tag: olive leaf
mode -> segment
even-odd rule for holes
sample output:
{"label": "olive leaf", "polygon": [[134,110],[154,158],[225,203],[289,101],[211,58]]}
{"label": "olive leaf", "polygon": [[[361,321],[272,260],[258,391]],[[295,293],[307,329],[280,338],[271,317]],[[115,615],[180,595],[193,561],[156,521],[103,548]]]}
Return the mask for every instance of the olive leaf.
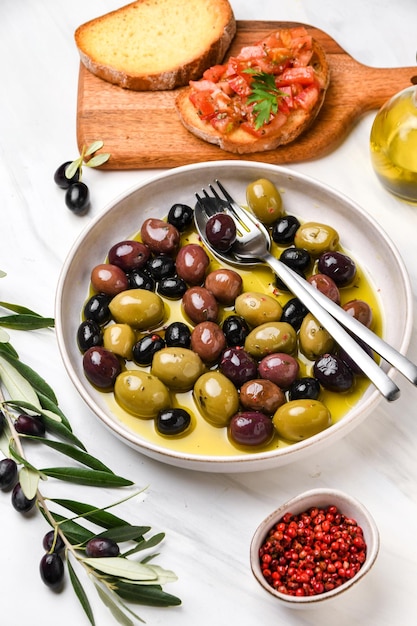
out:
{"label": "olive leaf", "polygon": [[[151,584],[158,583],[158,584],[163,585],[168,583],[177,581],[178,579],[174,572],[165,569],[157,565],[150,564],[146,566],[153,571],[157,579],[151,581]],[[133,584],[141,584],[143,585],[150,584],[147,580],[143,580],[138,583]],[[131,580],[127,582],[134,583]]]}
{"label": "olive leaf", "polygon": [[150,527],[138,526],[134,526],[129,524],[125,524],[125,525],[114,527],[103,532],[98,535],[101,538],[107,538],[111,539],[117,543],[119,543],[131,540],[142,542],[143,540],[143,535],[150,530]]}
{"label": "olive leaf", "polygon": [[24,465],[19,472],[19,478],[20,484],[24,494],[29,500],[33,499],[36,495],[38,487],[40,477],[39,472],[30,468]]}
{"label": "olive leaf", "polygon": [[[116,621],[123,626],[134,626],[134,622],[127,616],[119,606],[117,602],[111,597],[109,591],[104,589],[96,582],[94,582],[96,590],[102,601],[109,609]],[[136,617],[139,621],[144,622],[137,615]]]}
{"label": "olive leaf", "polygon": [[2,328],[0,328],[0,343],[8,343],[10,339],[10,338],[9,334]]}
{"label": "olive leaf", "polygon": [[37,396],[31,384],[4,358],[0,355],[0,377],[11,398],[18,398],[23,401],[23,400],[40,409],[41,407]]}
{"label": "olive leaf", "polygon": [[92,626],[95,626],[95,622],[93,613],[87,596],[71,563],[70,558],[68,558],[67,562],[70,580],[76,595],[80,602],[82,607],[88,618]]}
{"label": "olive leaf", "polygon": [[99,140],[92,142],[86,149],[84,153],[87,156],[93,154],[104,146],[104,142],[102,140]]}
{"label": "olive leaf", "polygon": [[124,579],[139,581],[153,580],[155,582],[157,578],[157,575],[150,567],[139,562],[129,560],[119,556],[119,557],[84,558],[83,562],[94,569],[104,573]]}
{"label": "olive leaf", "polygon": [[[66,499],[58,499],[54,498],[50,500],[74,513],[79,517],[82,517],[106,529],[127,525],[127,522],[103,509],[88,504]],[[141,534],[148,531],[150,527],[138,527],[146,530],[141,530]]]}
{"label": "olive leaf", "polygon": [[[18,372],[19,372],[34,389],[37,393],[45,396],[55,403],[57,404],[57,399],[51,387],[47,384],[45,380],[31,368],[19,360],[17,353],[11,353],[9,348],[10,344],[0,344],[0,356],[4,359]],[[16,400],[16,397],[10,396],[15,400]]]}
{"label": "olive leaf", "polygon": [[41,443],[93,469],[99,470],[113,474],[113,472],[102,462],[86,452],[74,446],[53,440],[30,435],[24,435],[25,439],[30,439]]}
{"label": "olive leaf", "polygon": [[171,606],[177,606],[181,604],[181,600],[177,597],[162,590],[161,585],[138,585],[131,582],[127,583],[123,581],[112,580],[116,593],[124,599],[129,601],[147,605],[164,607]]}
{"label": "olive leaf", "polygon": [[21,330],[34,330],[44,328],[53,328],[55,323],[53,318],[43,318],[36,315],[24,314],[20,314],[16,315],[0,316],[0,325],[10,329]]}
{"label": "olive leaf", "polygon": [[67,467],[51,467],[39,470],[44,474],[54,478],[60,480],[82,485],[106,487],[114,487],[129,486],[134,484],[132,481],[110,473],[98,470],[91,470],[83,468]]}
{"label": "olive leaf", "polygon": [[122,555],[126,557],[138,552],[144,550],[155,547],[157,545],[164,539],[165,533],[161,532],[156,534],[149,539],[145,540],[144,538],[141,542],[138,542],[136,546]]}
{"label": "olive leaf", "polygon": [[86,166],[91,167],[97,167],[103,164],[108,161],[110,157],[110,153],[102,153],[100,154],[95,156],[90,159],[86,164]]}

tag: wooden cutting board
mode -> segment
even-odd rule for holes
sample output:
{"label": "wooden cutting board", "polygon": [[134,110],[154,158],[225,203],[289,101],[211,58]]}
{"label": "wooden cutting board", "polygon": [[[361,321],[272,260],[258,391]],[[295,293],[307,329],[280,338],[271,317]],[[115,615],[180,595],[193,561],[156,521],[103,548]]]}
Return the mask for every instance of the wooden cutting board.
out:
{"label": "wooden cutting board", "polygon": [[[97,78],[80,65],[77,114],[77,139],[80,150],[83,146],[100,139],[104,141],[104,151],[111,153],[111,159],[102,167],[108,169],[138,169],[175,167],[191,163],[227,159],[240,159],[279,164],[285,164],[318,158],[333,151],[345,138],[359,118],[367,111],[376,110],[395,93],[410,85],[411,78],[417,74],[417,67],[389,68],[373,68],[359,63],[343,50],[333,38],[317,28],[305,25],[310,34],[320,42],[327,54],[331,72],[331,80],[324,104],[312,127],[293,143],[271,151],[239,156],[224,151],[195,137],[184,128],[179,120],[174,103],[178,91],[146,92],[136,92],[123,89]],[[238,21],[236,36],[227,54],[236,54],[242,46],[257,42],[273,30],[300,25],[292,22],[250,21]]]}

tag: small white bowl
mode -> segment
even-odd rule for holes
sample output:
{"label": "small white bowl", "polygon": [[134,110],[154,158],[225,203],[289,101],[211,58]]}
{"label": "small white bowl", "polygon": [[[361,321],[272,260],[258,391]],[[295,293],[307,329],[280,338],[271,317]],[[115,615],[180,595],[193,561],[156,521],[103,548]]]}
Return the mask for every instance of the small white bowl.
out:
{"label": "small white bowl", "polygon": [[[250,549],[250,562],[252,571],[259,584],[269,593],[289,608],[303,609],[319,606],[337,598],[356,585],[370,570],[374,564],[379,550],[379,533],[374,520],[367,509],[356,499],[340,491],[332,489],[314,489],[303,493],[291,499],[270,514],[258,527],[252,539]],[[336,506],[341,513],[350,518],[354,519],[362,529],[365,542],[367,547],[366,560],[355,576],[333,590],[312,596],[291,596],[277,591],[266,581],[262,573],[259,557],[259,551],[270,529],[287,513],[295,515],[308,510],[312,507],[326,508],[331,505]]]}

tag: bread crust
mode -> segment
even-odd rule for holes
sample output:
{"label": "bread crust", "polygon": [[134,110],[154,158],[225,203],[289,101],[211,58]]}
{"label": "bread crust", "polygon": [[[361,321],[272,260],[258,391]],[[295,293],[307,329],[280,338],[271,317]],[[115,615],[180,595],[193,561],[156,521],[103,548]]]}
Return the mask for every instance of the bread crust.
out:
{"label": "bread crust", "polygon": [[[198,80],[207,68],[216,64],[221,63],[236,33],[236,23],[232,8],[227,0],[212,0],[213,8],[219,13],[224,24],[222,31],[217,35],[205,49],[198,48],[174,68],[167,57],[165,70],[149,71],[144,72],[139,68],[134,72],[130,72],[103,61],[89,48],[87,40],[92,30],[98,25],[111,24],[111,20],[124,14],[128,21],[129,12],[150,0],[137,0],[137,1],[94,19],[78,27],[74,35],[81,62],[93,74],[102,79],[126,89],[138,91],[149,91],[170,90],[187,85],[190,80]],[[196,2],[193,9],[198,12],[200,2]],[[173,1],[174,6],[182,3]],[[137,32],[137,37],[141,37],[141,33]],[[182,24],[179,24],[178,28],[182,28]],[[154,0],[156,5],[159,0]]]}
{"label": "bread crust", "polygon": [[314,121],[322,106],[330,80],[330,72],[325,52],[319,43],[313,38],[313,54],[309,65],[313,66],[320,85],[319,97],[313,108],[308,111],[297,109],[289,114],[286,121],[275,134],[257,137],[240,128],[236,129],[229,133],[221,133],[207,121],[200,119],[194,106],[189,99],[191,88],[187,87],[181,90],[176,99],[176,107],[181,121],[187,130],[206,142],[217,145],[225,151],[241,155],[272,150],[292,142],[308,129]]}

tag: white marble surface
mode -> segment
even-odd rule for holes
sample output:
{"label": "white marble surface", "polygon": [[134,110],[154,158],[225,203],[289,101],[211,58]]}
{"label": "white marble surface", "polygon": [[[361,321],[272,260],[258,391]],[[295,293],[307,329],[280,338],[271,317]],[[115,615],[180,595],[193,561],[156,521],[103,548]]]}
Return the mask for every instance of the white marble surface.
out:
{"label": "white marble surface", "polygon": [[[138,608],[138,613],[151,625],[187,626],[238,623],[242,626],[312,625],[411,626],[417,622],[417,550],[415,541],[417,525],[417,391],[402,382],[402,397],[393,404],[383,403],[360,427],[340,442],[302,462],[273,471],[233,475],[200,474],[169,467],[137,454],[104,430],[80,399],[64,372],[53,332],[14,333],[11,338],[22,358],[40,372],[56,390],[63,410],[90,451],[118,472],[149,488],[144,503],[134,500],[125,504],[119,514],[167,533],[158,563],[175,570],[180,580],[166,588],[183,599],[182,607],[167,609]],[[120,5],[120,0],[86,0],[27,2],[23,0],[0,0],[0,57],[2,82],[0,108],[0,268],[8,273],[0,284],[1,300],[23,304],[45,315],[53,315],[55,289],[61,266],[77,234],[117,195],[155,172],[146,171],[104,172],[87,171],[93,205],[89,216],[77,219],[64,206],[63,195],[51,179],[58,164],[77,155],[75,132],[78,62],[72,34],[78,24]],[[339,488],[361,499],[373,514],[381,532],[381,551],[373,572],[353,593],[328,608],[293,613],[279,606],[259,588],[251,574],[248,561],[250,539],[260,520],[281,502],[303,490],[322,486]],[[417,8],[415,0],[378,0],[339,2],[332,0],[263,0],[257,3],[246,0],[231,0],[237,19],[297,20],[326,30],[355,58],[365,64],[383,67],[411,66],[415,63]],[[0,494],[1,544],[1,622],[6,626],[88,624],[69,584],[61,595],[52,594],[40,581],[37,564],[43,553],[41,543],[46,527],[40,514],[24,519],[10,507],[7,494]],[[409,269],[415,298],[417,294],[417,266],[414,258],[417,233],[417,209],[386,194],[373,175],[367,145],[374,113],[363,116],[341,147],[328,157],[292,166],[296,170],[325,181],[363,206],[391,236]],[[48,496],[75,497],[103,505],[119,497],[110,491],[82,490],[50,481],[43,488]],[[90,597],[99,625],[117,623],[90,588]],[[417,361],[416,323],[409,354]]]}

